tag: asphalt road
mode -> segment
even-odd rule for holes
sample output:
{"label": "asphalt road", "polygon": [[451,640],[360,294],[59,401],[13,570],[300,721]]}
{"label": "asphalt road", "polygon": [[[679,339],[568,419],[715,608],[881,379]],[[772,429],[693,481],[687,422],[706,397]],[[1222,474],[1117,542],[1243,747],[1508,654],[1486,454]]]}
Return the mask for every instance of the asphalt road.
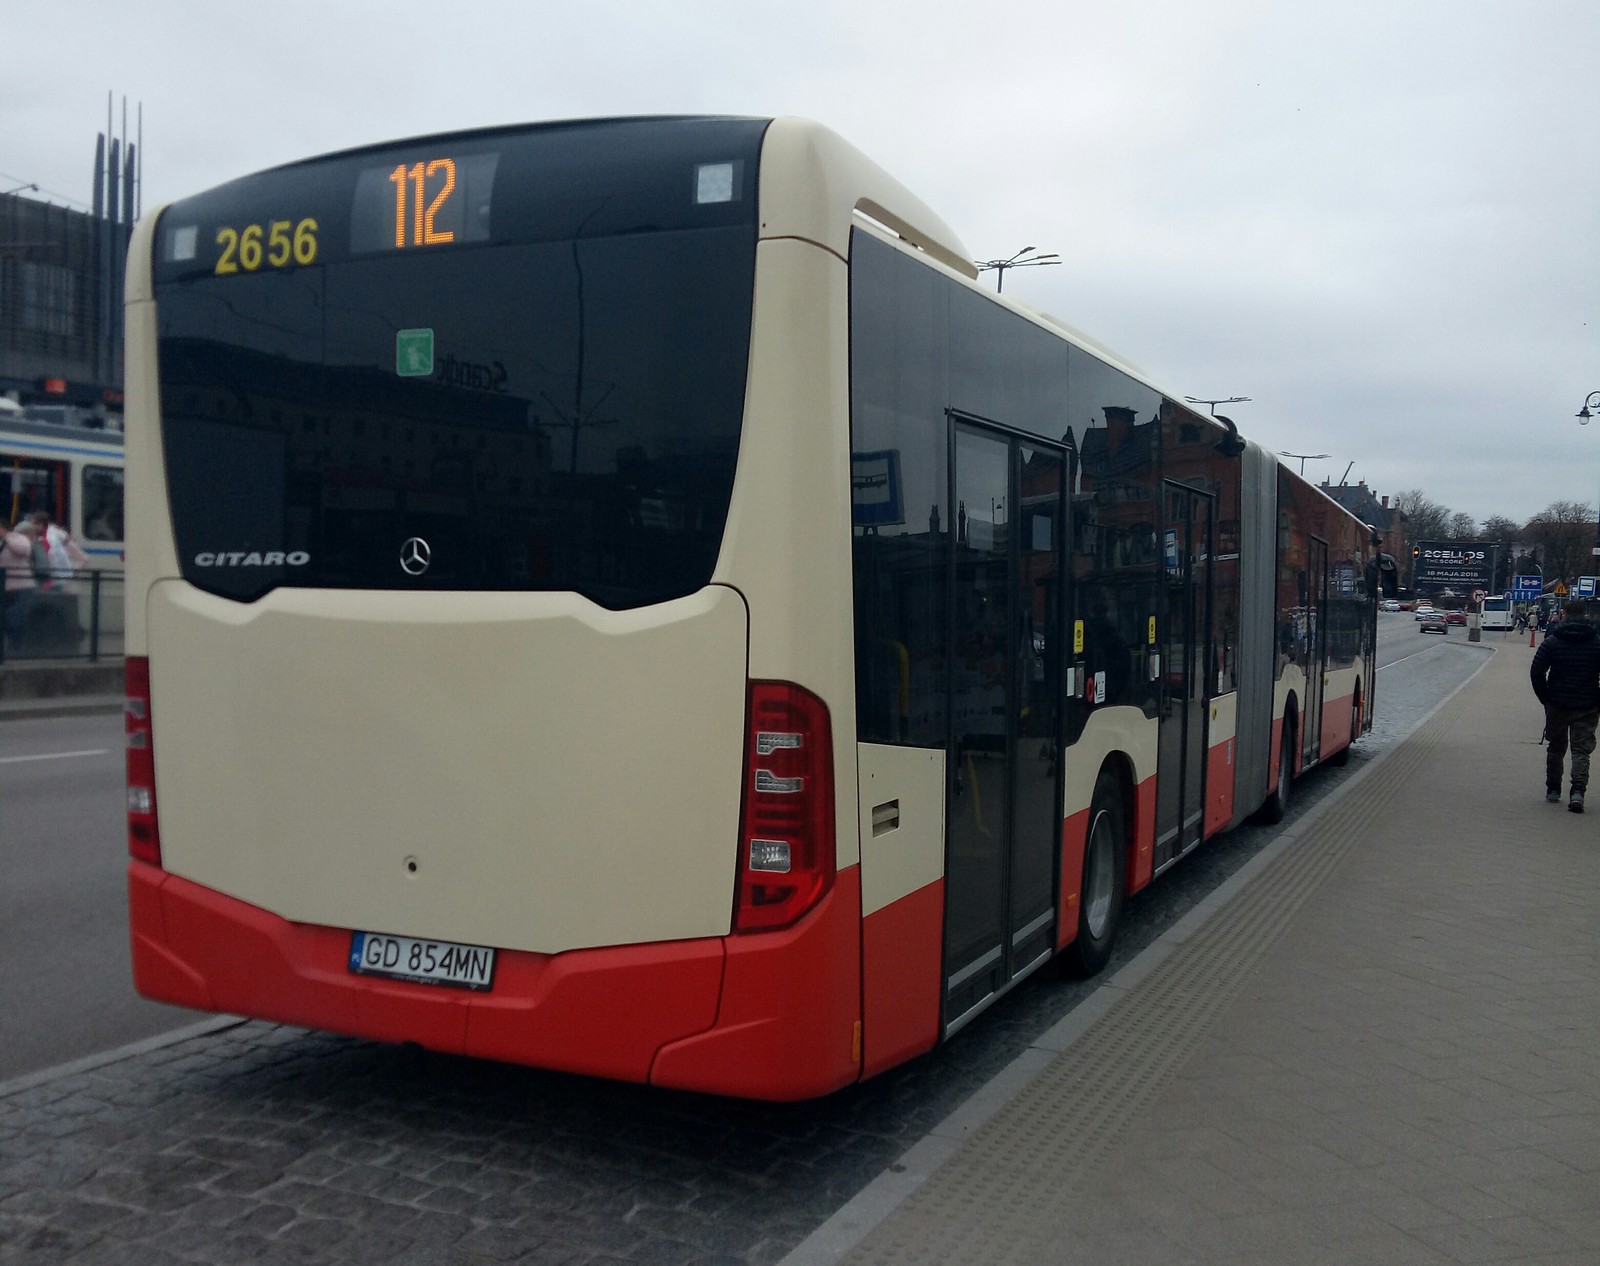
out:
{"label": "asphalt road", "polygon": [[123,734],[121,715],[7,721],[0,725],[0,1081],[196,1021],[195,1013],[144,1001],[133,993],[126,922]]}
{"label": "asphalt road", "polygon": [[[125,918],[122,719],[119,715],[10,721],[0,725],[0,997],[0,1081],[193,1023],[196,1013],[143,1001],[132,990]],[[1419,633],[1411,612],[1380,614],[1379,663],[1383,667],[1433,650],[1443,642],[1465,642],[1465,629],[1454,629],[1447,639]],[[1385,695],[1381,682],[1377,700],[1381,717]]]}

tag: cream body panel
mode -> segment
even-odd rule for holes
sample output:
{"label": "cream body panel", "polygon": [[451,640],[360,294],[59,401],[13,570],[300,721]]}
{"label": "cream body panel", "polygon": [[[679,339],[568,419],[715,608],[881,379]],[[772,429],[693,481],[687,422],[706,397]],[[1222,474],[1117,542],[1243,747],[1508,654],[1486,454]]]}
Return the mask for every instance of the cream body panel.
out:
{"label": "cream body panel", "polygon": [[844,261],[810,243],[789,239],[759,242],[745,421],[729,513],[714,578],[745,595],[749,612],[749,668],[751,679],[789,680],[817,694],[828,705],[833,738],[837,864],[845,868],[860,859],[855,780],[856,746],[849,427],[848,271]]}
{"label": "cream body panel", "polygon": [[157,794],[164,863],[167,870],[295,921],[545,952],[726,934],[732,917],[744,741],[746,615],[740,596],[720,586],[644,610],[611,613],[574,594],[348,592],[282,589],[248,605],[217,598],[176,580],[156,583],[148,598]]}
{"label": "cream body panel", "polygon": [[1081,737],[1066,751],[1063,818],[1089,809],[1093,796],[1094,786],[1105,760],[1114,752],[1124,753],[1132,766],[1135,787],[1157,774],[1159,721],[1146,716],[1141,709],[1131,706],[1101,707],[1092,711]]}
{"label": "cream body panel", "polygon": [[[945,753],[939,750],[864,743],[858,745],[860,777],[860,816],[862,913],[866,916],[944,877]],[[892,814],[883,807],[893,803]]]}
{"label": "cream body panel", "polygon": [[1289,695],[1295,695],[1297,724],[1301,722],[1305,711],[1306,689],[1306,675],[1303,668],[1295,663],[1286,666],[1274,685],[1273,704],[1273,722],[1283,719]]}
{"label": "cream body panel", "polygon": [[1231,693],[1213,698],[1210,702],[1210,718],[1207,736],[1207,748],[1214,747],[1235,737],[1237,732],[1237,710],[1238,698],[1237,693]]}
{"label": "cream body panel", "polygon": [[831,130],[808,120],[788,117],[773,119],[763,139],[760,197],[761,237],[767,238],[793,237],[817,243],[843,259],[848,257],[849,235],[857,208],[884,224],[950,268],[972,279],[978,276],[969,253],[945,222],[904,186]]}
{"label": "cream body panel", "polygon": [[145,619],[147,594],[157,578],[178,576],[176,550],[167,509],[169,503],[160,425],[160,402],[157,369],[157,310],[153,300],[150,256],[154,243],[154,230],[162,208],[140,218],[130,242],[125,291],[126,356],[124,398],[126,483],[124,513],[125,551],[125,654],[139,656],[148,654]]}
{"label": "cream body panel", "polygon": [[1359,663],[1347,667],[1331,669],[1324,676],[1324,701],[1328,702],[1346,699],[1353,695],[1362,678],[1361,667]]}

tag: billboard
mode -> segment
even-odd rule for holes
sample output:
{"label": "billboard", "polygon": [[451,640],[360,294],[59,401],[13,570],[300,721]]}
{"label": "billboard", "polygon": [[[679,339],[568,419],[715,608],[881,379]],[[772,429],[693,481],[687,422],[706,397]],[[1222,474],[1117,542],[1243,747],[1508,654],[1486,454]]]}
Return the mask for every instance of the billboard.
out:
{"label": "billboard", "polygon": [[1492,587],[1495,547],[1494,543],[1420,541],[1418,545],[1415,572],[1415,587],[1433,591],[1450,589],[1463,594],[1477,589],[1488,590]]}

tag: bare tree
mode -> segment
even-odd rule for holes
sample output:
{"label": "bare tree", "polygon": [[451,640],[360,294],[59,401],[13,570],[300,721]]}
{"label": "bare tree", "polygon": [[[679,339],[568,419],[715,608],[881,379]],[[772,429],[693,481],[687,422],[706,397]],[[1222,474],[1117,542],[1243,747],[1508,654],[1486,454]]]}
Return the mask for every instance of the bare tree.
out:
{"label": "bare tree", "polygon": [[1481,529],[1481,539],[1497,546],[1496,567],[1491,589],[1497,593],[1509,588],[1514,570],[1511,546],[1522,539],[1522,528],[1519,523],[1503,516],[1491,516],[1483,522]]}
{"label": "bare tree", "polygon": [[1420,540],[1449,540],[1450,510],[1429,498],[1421,489],[1408,489],[1396,494],[1393,504],[1400,512],[1403,524],[1403,544],[1401,552],[1401,584],[1409,590],[1414,587],[1415,567],[1412,550]]}
{"label": "bare tree", "polygon": [[1448,526],[1448,539],[1455,541],[1474,541],[1479,539],[1478,532],[1478,523],[1471,515],[1464,512],[1456,512],[1450,515]]}
{"label": "bare tree", "polygon": [[1522,526],[1519,522],[1503,516],[1496,515],[1485,519],[1481,527],[1482,540],[1508,545],[1521,539],[1522,533]]}
{"label": "bare tree", "polygon": [[1581,574],[1591,574],[1595,561],[1590,553],[1594,532],[1594,511],[1588,504],[1571,501],[1556,501],[1535,516],[1526,526],[1525,539],[1537,550],[1545,581],[1572,580]]}

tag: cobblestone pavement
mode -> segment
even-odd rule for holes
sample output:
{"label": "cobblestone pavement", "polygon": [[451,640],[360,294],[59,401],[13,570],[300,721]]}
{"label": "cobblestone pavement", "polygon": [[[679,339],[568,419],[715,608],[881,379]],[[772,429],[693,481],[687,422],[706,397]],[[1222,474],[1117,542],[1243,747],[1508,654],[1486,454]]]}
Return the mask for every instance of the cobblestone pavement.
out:
{"label": "cobblestone pavement", "polygon": [[[0,1264],[51,1266],[283,1263],[460,1266],[468,1264],[773,1263],[1095,988],[1041,972],[945,1048],[865,1084],[809,1105],[752,1104],[600,1082],[249,1022],[82,1072],[0,1086]],[[1384,719],[1344,770],[1316,770],[1296,788],[1300,813],[1386,747],[1478,665],[1482,649],[1443,643],[1383,673],[1378,715]],[[1273,838],[1275,829],[1245,827],[1205,846],[1134,900],[1116,959],[1124,963]]]}

